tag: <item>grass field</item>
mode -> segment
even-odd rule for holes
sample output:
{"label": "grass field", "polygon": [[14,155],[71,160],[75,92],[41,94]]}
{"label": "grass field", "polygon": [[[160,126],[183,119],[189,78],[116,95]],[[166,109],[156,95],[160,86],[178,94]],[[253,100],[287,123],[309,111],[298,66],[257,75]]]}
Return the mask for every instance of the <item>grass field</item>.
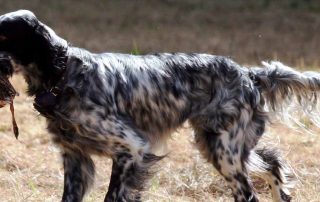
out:
{"label": "grass field", "polygon": [[[27,1],[0,1],[0,14],[20,8],[27,8],[33,10],[41,20],[53,27],[55,31],[75,45],[87,48],[93,51],[128,52],[134,51],[142,53],[161,51],[202,52],[223,55],[228,55],[241,64],[258,64],[262,60],[277,58],[291,65],[306,69],[319,70],[320,34],[320,6],[312,1],[307,5],[301,5],[295,1],[278,1],[283,3],[274,4],[266,0],[244,2],[240,0],[232,4],[228,1],[204,1],[200,0],[126,1],[67,1],[62,2],[33,0]],[[0,201],[53,201],[59,201],[62,193],[63,171],[59,151],[50,141],[50,136],[46,130],[45,120],[39,116],[32,106],[33,98],[29,98],[23,93],[26,87],[21,76],[16,76],[12,79],[15,87],[21,94],[15,101],[17,123],[20,129],[20,138],[16,140],[11,130],[11,118],[8,107],[0,110]],[[144,192],[144,201],[232,201],[231,192],[224,181],[212,167],[203,160],[197,150],[192,146],[193,142],[191,131],[186,123],[179,131],[175,132],[169,142],[169,155],[160,164],[158,173],[150,182],[150,188]],[[310,125],[308,129],[314,129],[314,134],[295,131],[274,121],[273,125],[269,126],[266,134],[261,143],[279,148],[296,173],[298,180],[293,193],[294,201],[309,202],[320,202],[320,163],[319,159],[320,149],[320,141],[319,130]],[[102,201],[106,192],[110,175],[111,162],[108,158],[95,157],[97,172],[95,185],[86,198],[86,202]],[[261,180],[254,179],[261,201],[272,201],[267,187]]]}

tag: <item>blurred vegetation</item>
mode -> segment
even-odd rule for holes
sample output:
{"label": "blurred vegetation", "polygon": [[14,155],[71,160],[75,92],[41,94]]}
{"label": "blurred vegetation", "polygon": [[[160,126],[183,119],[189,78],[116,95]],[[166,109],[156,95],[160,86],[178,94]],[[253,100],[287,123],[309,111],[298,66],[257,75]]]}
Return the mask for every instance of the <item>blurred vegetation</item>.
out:
{"label": "blurred vegetation", "polygon": [[49,0],[45,1],[35,0],[26,1],[22,0],[0,0],[0,14],[19,9],[29,9],[35,13],[39,19],[50,26],[60,35],[65,38],[73,45],[83,47],[95,52],[125,52],[135,54],[140,54],[152,52],[204,52],[213,54],[230,56],[241,64],[259,64],[261,60],[278,59],[290,65],[314,67],[319,67],[320,39],[320,0],[314,0],[107,0],[94,0],[90,1],[80,0],[69,0],[61,1]]}

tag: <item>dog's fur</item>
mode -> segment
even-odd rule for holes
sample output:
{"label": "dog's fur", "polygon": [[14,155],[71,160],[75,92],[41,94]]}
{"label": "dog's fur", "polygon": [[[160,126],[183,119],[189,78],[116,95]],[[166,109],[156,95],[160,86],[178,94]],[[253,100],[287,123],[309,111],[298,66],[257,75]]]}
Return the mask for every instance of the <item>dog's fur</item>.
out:
{"label": "dog's fur", "polygon": [[[144,188],[147,178],[152,175],[151,167],[164,156],[156,156],[156,148],[164,144],[170,133],[184,122],[188,120],[194,131],[196,144],[203,155],[224,177],[229,184],[236,201],[259,201],[247,173],[256,172],[271,185],[274,201],[291,201],[288,189],[291,174],[277,154],[272,148],[254,149],[264,132],[269,111],[278,109],[285,100],[297,97],[300,104],[305,103],[316,104],[315,91],[320,89],[320,76],[315,73],[302,74],[276,62],[265,64],[265,68],[245,69],[226,57],[203,54],[164,53],[140,56],[112,53],[94,54],[82,49],[70,46],[67,42],[59,37],[49,28],[37,20],[33,13],[26,11],[18,11],[0,16],[0,51],[13,57],[15,65],[20,65],[28,86],[29,96],[36,96],[35,108],[47,118],[49,130],[55,143],[61,147],[65,173],[63,198],[64,202],[80,201],[93,181],[94,165],[90,155],[95,154],[110,156],[113,160],[111,179],[105,201],[140,201],[140,191]],[[1,72],[13,67],[0,67]],[[51,90],[56,88],[60,89],[56,94]]]}

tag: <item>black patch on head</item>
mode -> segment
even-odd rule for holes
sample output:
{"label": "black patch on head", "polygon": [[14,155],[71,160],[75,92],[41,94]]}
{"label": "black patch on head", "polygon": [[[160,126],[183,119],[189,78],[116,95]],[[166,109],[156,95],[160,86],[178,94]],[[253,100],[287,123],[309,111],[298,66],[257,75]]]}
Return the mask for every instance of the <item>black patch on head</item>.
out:
{"label": "black patch on head", "polygon": [[[50,34],[45,26],[39,22],[37,18],[30,12],[16,12],[0,16],[0,36],[4,36],[6,39],[0,41],[0,52],[4,51],[12,55],[15,61],[20,64],[26,66],[34,62],[42,74],[40,81],[43,85],[50,86],[54,85],[60,77],[65,68],[66,58],[66,47],[59,42],[62,42]],[[37,89],[33,87],[29,87],[30,94],[34,94],[39,92],[44,89]],[[29,74],[33,73],[31,69]]]}

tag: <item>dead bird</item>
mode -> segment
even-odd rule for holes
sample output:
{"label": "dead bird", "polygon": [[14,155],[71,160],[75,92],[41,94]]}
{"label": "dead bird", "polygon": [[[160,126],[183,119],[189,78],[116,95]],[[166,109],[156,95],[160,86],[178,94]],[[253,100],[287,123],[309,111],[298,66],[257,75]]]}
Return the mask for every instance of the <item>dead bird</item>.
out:
{"label": "dead bird", "polygon": [[13,72],[13,68],[11,68],[11,66],[10,57],[2,53],[0,53],[0,65],[1,69],[0,76],[0,109],[8,104],[10,105],[10,109],[12,116],[12,120],[13,130],[16,138],[18,138],[19,134],[19,130],[17,125],[16,122],[14,112],[14,105],[13,103],[14,99],[18,94],[17,92],[12,85],[9,80],[9,77],[12,76]]}

